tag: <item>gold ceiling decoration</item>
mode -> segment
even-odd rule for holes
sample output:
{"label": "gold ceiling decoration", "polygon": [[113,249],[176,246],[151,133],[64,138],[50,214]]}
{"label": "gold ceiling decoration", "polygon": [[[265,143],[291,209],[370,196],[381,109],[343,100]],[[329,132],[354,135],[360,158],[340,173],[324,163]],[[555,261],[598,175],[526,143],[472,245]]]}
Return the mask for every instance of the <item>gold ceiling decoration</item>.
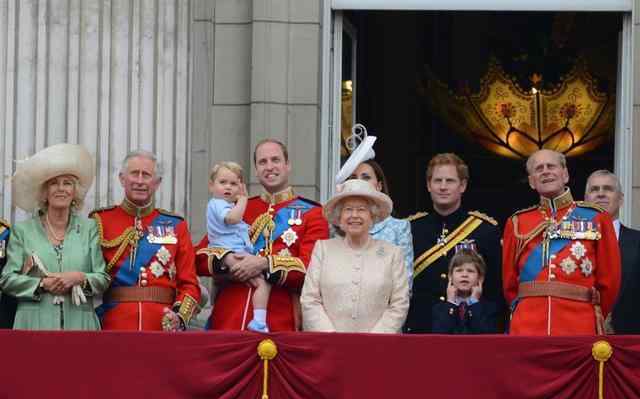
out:
{"label": "gold ceiling decoration", "polygon": [[569,156],[576,156],[591,151],[609,138],[614,131],[615,107],[615,96],[614,92],[604,93],[598,90],[595,80],[589,73],[583,60],[577,62],[572,71],[561,79],[561,83],[550,90],[540,89],[543,76],[535,74],[531,77],[532,87],[530,91],[524,90],[510,77],[495,60],[490,63],[487,74],[481,79],[479,92],[473,93],[467,88],[456,94],[427,68],[426,85],[423,89],[432,109],[455,131],[462,133],[496,154],[513,158],[525,158],[540,148],[553,149]]}

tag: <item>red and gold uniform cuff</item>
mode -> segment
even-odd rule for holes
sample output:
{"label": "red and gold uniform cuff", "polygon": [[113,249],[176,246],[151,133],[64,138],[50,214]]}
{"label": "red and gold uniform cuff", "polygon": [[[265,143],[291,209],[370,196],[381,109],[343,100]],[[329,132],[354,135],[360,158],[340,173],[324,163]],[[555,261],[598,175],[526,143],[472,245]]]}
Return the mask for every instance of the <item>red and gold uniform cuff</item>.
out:
{"label": "red and gold uniform cuff", "polygon": [[296,257],[275,255],[267,256],[269,267],[269,276],[268,280],[273,284],[279,285],[283,285],[286,280],[287,276],[290,271],[296,271],[304,274],[306,273],[306,269],[301,259]]}

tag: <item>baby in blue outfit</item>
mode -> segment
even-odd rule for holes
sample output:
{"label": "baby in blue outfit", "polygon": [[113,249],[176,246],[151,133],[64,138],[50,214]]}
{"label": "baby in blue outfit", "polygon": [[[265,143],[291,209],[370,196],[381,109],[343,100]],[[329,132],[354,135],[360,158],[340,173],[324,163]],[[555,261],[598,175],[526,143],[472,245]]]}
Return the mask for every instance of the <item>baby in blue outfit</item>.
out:
{"label": "baby in blue outfit", "polygon": [[[253,254],[253,246],[249,237],[249,225],[243,221],[248,199],[241,166],[233,162],[219,162],[211,169],[209,181],[209,190],[212,195],[207,207],[207,232],[210,247],[224,248],[239,253]],[[271,288],[262,275],[247,281],[254,289],[252,300],[254,317],[247,326],[249,330],[261,332],[268,332],[266,321],[266,310]]]}

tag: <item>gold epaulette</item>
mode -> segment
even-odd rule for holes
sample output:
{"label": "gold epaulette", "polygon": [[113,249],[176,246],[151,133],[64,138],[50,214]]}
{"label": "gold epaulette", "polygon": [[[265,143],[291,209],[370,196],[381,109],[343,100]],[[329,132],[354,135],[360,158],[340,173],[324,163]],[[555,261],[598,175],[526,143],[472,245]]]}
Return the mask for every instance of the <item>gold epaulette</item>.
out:
{"label": "gold epaulette", "polygon": [[583,201],[576,201],[576,205],[582,207],[591,208],[596,210],[600,212],[604,212],[607,210],[602,207],[601,206],[591,202]]}
{"label": "gold epaulette", "polygon": [[182,216],[162,208],[157,208],[158,212],[164,215],[171,216],[178,218],[181,220],[185,220],[184,219]]}
{"label": "gold epaulette", "polygon": [[88,217],[93,217],[94,213],[97,213],[113,209],[119,206],[117,205],[110,205],[112,206],[103,207],[92,210],[89,214]]}
{"label": "gold epaulette", "polygon": [[496,226],[498,225],[498,222],[493,218],[481,212],[477,211],[469,211],[468,214],[472,216],[476,217],[493,225]]}
{"label": "gold epaulette", "polygon": [[405,218],[405,220],[406,220],[410,222],[417,220],[428,215],[428,212],[418,212]]}
{"label": "gold epaulette", "polygon": [[519,214],[527,212],[538,208],[540,206],[538,205],[534,205],[527,208],[522,209],[515,212],[511,215],[511,217],[515,216]]}

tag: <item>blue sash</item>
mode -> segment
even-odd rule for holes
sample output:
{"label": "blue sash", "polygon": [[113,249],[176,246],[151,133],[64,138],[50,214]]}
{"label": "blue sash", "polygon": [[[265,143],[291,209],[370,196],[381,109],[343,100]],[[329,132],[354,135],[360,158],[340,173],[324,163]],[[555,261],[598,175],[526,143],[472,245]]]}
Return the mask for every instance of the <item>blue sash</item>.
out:
{"label": "blue sash", "polygon": [[[542,270],[542,243],[541,241],[529,255],[525,262],[519,278],[520,283],[534,281]],[[566,221],[592,221],[598,212],[589,208],[576,207],[570,216]],[[550,255],[555,255],[568,245],[573,240],[565,239],[555,239],[550,241],[549,249]]]}
{"label": "blue sash", "polygon": [[[543,269],[542,248],[542,240],[529,254],[524,264],[519,277],[519,283],[534,281]],[[595,210],[590,208],[576,207],[566,221],[592,221],[594,217],[599,213]],[[555,255],[561,251],[573,241],[568,239],[552,239],[549,244],[549,255]],[[516,309],[519,298],[516,298],[511,304],[512,311]]]}
{"label": "blue sash", "polygon": [[[273,219],[275,226],[271,239],[272,242],[276,241],[290,226],[288,223],[289,217],[290,219],[292,209],[300,213],[300,219],[307,212],[313,208],[314,206],[300,199],[296,199],[287,206],[279,209],[274,215]],[[260,233],[254,245],[254,254],[257,254],[265,247],[266,243],[264,236]]]}
{"label": "blue sash", "polygon": [[[111,287],[121,287],[136,286],[140,272],[140,268],[149,264],[151,260],[156,254],[163,244],[153,244],[148,241],[148,230],[144,230],[142,238],[138,242],[136,253],[135,262],[131,268],[131,256],[126,256],[122,262],[118,270],[114,276]],[[176,217],[160,214],[151,222],[150,226],[173,226],[175,232],[177,230],[177,224],[182,220]],[[108,310],[114,307],[117,303],[104,303],[97,308],[96,311],[100,317]]]}

